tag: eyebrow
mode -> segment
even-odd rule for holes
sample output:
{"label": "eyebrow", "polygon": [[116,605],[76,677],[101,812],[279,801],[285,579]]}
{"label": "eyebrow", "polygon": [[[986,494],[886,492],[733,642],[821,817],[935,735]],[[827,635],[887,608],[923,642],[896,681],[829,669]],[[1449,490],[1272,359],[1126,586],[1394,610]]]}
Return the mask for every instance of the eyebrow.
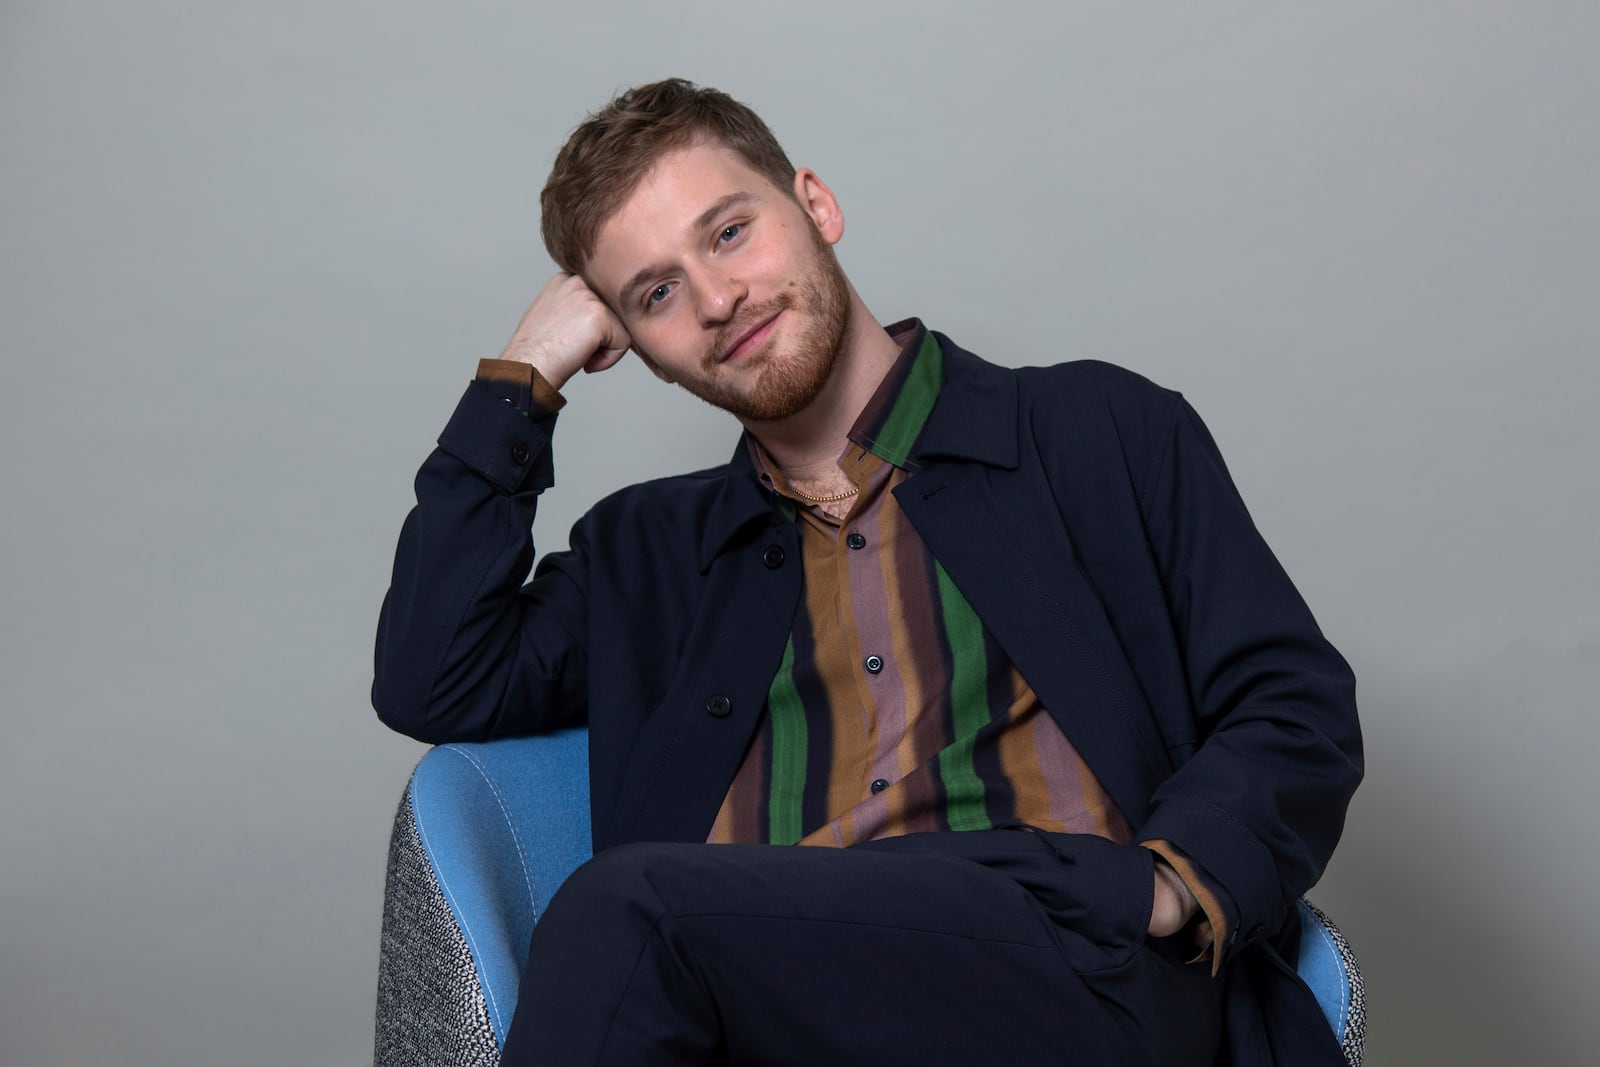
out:
{"label": "eyebrow", "polygon": [[[689,232],[696,233],[705,229],[719,216],[736,206],[758,203],[760,198],[749,192],[741,191],[728,194],[718,199],[704,211],[690,224]],[[619,306],[630,302],[636,290],[655,276],[663,272],[665,268],[653,265],[640,269],[620,288],[618,300]]]}

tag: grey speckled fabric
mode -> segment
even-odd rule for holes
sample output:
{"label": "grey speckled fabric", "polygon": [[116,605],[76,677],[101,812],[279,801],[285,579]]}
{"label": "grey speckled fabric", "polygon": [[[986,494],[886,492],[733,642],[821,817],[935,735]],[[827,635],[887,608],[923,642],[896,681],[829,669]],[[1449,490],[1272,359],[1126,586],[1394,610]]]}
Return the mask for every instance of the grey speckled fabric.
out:
{"label": "grey speckled fabric", "polygon": [[409,786],[396,816],[389,852],[381,938],[374,1050],[374,1067],[496,1067],[500,1054],[475,966],[426,856],[416,829]]}

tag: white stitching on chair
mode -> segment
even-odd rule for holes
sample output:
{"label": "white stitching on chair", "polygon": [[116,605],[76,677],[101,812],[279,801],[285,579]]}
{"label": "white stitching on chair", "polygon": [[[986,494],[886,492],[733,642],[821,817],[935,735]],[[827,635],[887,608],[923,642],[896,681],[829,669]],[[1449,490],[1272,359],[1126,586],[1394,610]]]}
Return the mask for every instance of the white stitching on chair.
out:
{"label": "white stitching on chair", "polygon": [[514,842],[523,874],[529,902],[535,921],[539,918],[537,902],[534,892],[532,877],[525,851],[503,795],[478,758],[470,752],[449,744],[448,750],[465,758],[471,762],[489,787],[494,796]]}
{"label": "white stitching on chair", "polygon": [[[453,911],[458,915],[464,914],[441,872],[436,866],[434,873],[436,880],[449,899]],[[428,838],[421,812],[414,805],[413,810],[413,818],[424,847],[430,857],[434,854],[428,843]],[[485,987],[484,991],[490,1007],[495,1016],[495,1024],[499,1030],[507,1029],[492,989]],[[463,932],[467,939],[474,957],[478,959],[482,958],[470,928],[463,922]]]}
{"label": "white stitching on chair", "polygon": [[1366,1001],[1363,976],[1357,959],[1347,939],[1327,914],[1307,899],[1301,897],[1301,902],[1318,920],[1326,937],[1330,938],[1338,954],[1348,992],[1348,999],[1343,1032],[1340,1043],[1349,1067],[1361,1067],[1364,1052],[1366,1027]]}
{"label": "white stitching on chair", "polygon": [[1340,974],[1339,993],[1340,999],[1338,1017],[1339,1021],[1336,1036],[1342,1041],[1348,1024],[1349,1004],[1348,991],[1349,985],[1348,976],[1343,957],[1338,945],[1318,915],[1318,920],[1315,924],[1317,936],[1324,941],[1326,947],[1332,954],[1337,963]]}

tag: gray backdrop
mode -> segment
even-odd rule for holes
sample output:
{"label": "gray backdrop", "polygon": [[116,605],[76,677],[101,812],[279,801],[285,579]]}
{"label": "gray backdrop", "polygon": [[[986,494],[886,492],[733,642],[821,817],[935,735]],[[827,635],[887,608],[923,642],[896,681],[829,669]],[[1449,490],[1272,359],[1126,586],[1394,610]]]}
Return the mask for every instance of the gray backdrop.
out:
{"label": "gray backdrop", "polygon": [[[550,268],[537,238],[537,192],[564,132],[618,87],[675,73],[722,86],[761,109],[795,157],[829,180],[848,212],[844,265],[883,320],[916,314],[1001,363],[1110,358],[1185,392],[1208,419],[1262,528],[1360,677],[1371,767],[1341,850],[1314,896],[1344,925],[1366,966],[1372,1000],[1371,1065],[1591,1062],[1599,969],[1595,833],[1596,525],[1597,163],[1597,6],[1590,3],[1066,4],[814,3],[807,5],[283,2],[256,4],[0,2],[0,475],[4,637],[0,678],[0,1063],[11,1064],[361,1064],[369,1049],[383,861],[391,813],[420,746],[383,730],[367,706],[372,629],[412,478],[479,357],[495,355]],[[629,364],[572,386],[541,531],[549,546],[598,495],[631,480],[725,459],[736,427]]]}

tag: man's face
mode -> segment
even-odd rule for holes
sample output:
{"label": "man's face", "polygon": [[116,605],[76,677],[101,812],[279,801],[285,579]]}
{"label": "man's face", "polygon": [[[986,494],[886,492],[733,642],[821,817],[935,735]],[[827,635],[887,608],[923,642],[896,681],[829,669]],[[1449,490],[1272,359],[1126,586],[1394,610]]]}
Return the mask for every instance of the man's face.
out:
{"label": "man's face", "polygon": [[659,375],[747,421],[781,420],[806,408],[826,384],[850,323],[849,289],[831,247],[843,224],[831,224],[838,207],[824,185],[806,170],[797,184],[806,206],[753,170],[732,149],[698,144],[664,156],[602,228],[584,277],[623,320],[638,352]]}

